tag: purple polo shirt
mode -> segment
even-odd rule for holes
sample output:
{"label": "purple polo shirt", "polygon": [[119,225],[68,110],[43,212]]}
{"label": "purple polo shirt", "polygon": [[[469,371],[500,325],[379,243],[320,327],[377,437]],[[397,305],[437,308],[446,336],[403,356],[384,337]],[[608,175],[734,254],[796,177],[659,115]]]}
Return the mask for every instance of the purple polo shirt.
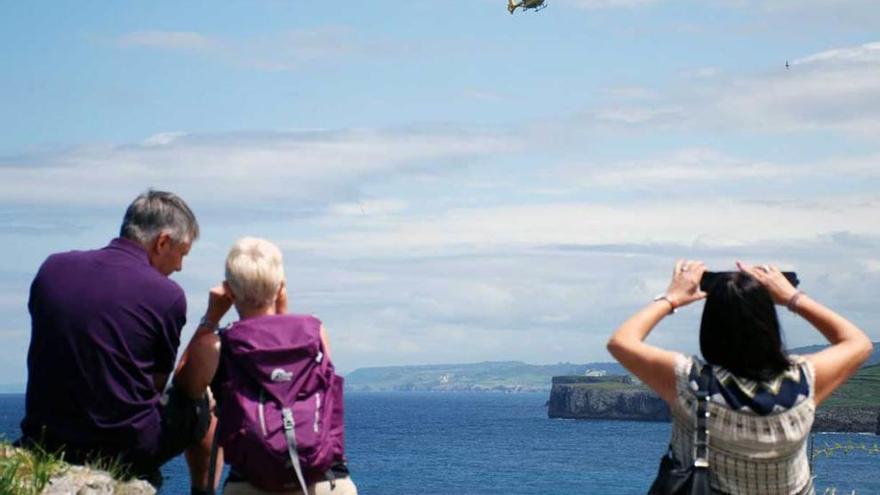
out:
{"label": "purple polo shirt", "polygon": [[106,453],[149,455],[157,451],[161,426],[158,393],[155,388],[153,374],[169,374],[173,368],[186,313],[186,299],[181,288],[150,265],[147,253],[138,243],[117,237],[104,249],[53,254],[44,262],[32,283],[28,305],[32,321],[32,333],[27,362],[28,376],[25,418],[21,424],[25,437],[40,440],[44,428],[48,437],[78,448],[99,449]]}

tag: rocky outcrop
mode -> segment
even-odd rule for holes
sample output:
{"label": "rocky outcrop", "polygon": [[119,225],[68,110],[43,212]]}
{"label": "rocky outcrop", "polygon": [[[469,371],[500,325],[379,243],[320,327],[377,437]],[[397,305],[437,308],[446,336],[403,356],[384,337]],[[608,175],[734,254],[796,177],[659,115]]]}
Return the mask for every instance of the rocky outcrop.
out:
{"label": "rocky outcrop", "polygon": [[[651,390],[633,381],[631,377],[621,376],[599,377],[569,376],[553,377],[548,408],[549,418],[630,420],[643,421],[670,421],[670,413],[667,404]],[[846,406],[820,407],[817,411],[813,431],[822,432],[855,432],[880,434],[880,405],[868,407],[850,407]]]}
{"label": "rocky outcrop", "polygon": [[852,432],[880,434],[880,406],[874,407],[821,407],[817,408],[813,431],[832,432]]}
{"label": "rocky outcrop", "polygon": [[628,377],[554,377],[548,404],[548,417],[553,418],[636,420],[643,421],[670,421],[670,413],[667,404],[655,394],[645,387],[636,384]]}
{"label": "rocky outcrop", "polygon": [[156,491],[148,482],[140,480],[123,481],[115,478],[107,471],[81,466],[67,464],[53,455],[35,453],[28,450],[17,448],[5,443],[0,443],[0,493],[34,493],[38,491],[42,495],[155,495]]}
{"label": "rocky outcrop", "polygon": [[68,495],[72,494],[81,495],[153,495],[157,492],[148,482],[140,480],[134,480],[126,482],[118,481],[105,471],[95,470],[81,466],[69,466],[57,475],[52,477],[42,492],[42,495]]}

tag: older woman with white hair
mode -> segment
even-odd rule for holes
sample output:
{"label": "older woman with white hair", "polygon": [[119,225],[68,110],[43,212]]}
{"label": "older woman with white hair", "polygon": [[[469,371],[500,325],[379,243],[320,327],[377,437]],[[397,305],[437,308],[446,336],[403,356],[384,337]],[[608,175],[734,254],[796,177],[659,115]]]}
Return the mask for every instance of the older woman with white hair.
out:
{"label": "older woman with white hair", "polygon": [[[223,448],[218,458],[225,458],[231,470],[223,493],[237,495],[270,493],[356,495],[357,490],[350,478],[344,455],[342,404],[342,379],[335,374],[326,333],[320,321],[313,316],[287,313],[288,300],[281,250],[266,239],[246,237],[235,242],[227,257],[224,283],[210,291],[208,311],[186,358],[200,362],[202,366],[186,368],[193,374],[185,381],[203,389],[210,383],[217,398],[218,429],[215,442]],[[218,329],[219,321],[233,304],[240,319],[226,329]]]}

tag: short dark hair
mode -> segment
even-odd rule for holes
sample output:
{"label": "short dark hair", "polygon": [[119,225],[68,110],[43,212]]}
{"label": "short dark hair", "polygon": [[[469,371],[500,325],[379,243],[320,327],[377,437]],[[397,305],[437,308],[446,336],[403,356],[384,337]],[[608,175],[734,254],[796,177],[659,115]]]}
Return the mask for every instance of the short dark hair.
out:
{"label": "short dark hair", "polygon": [[709,291],[703,311],[700,332],[701,351],[707,362],[724,367],[736,376],[762,381],[771,379],[790,367],[791,363],[785,352],[778,317],[774,303],[767,289],[755,279],[746,273],[738,272],[721,278]]}
{"label": "short dark hair", "polygon": [[126,238],[145,245],[149,243],[163,231],[168,233],[175,242],[191,242],[197,239],[199,235],[199,226],[194,214],[182,198],[173,193],[164,191],[158,191],[150,189],[137,197],[126,210],[120,231],[120,237]]}

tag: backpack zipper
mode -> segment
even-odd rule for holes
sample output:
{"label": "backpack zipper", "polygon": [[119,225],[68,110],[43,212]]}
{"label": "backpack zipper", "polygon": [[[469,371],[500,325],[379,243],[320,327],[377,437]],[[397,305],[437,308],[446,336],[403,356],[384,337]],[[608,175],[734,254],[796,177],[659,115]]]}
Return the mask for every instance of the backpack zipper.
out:
{"label": "backpack zipper", "polygon": [[319,433],[319,421],[321,405],[321,393],[316,393],[316,406],[313,427],[314,433]]}
{"label": "backpack zipper", "polygon": [[258,411],[258,415],[262,433],[264,437],[268,435],[267,429],[265,421],[264,406],[265,398],[265,394],[262,389],[259,396]]}

